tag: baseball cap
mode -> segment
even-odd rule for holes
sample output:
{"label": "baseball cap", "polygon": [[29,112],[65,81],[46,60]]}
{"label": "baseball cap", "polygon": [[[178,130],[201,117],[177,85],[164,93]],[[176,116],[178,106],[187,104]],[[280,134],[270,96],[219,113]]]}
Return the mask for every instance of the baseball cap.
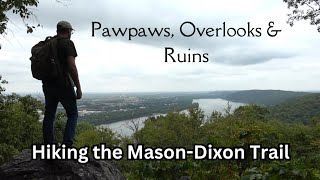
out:
{"label": "baseball cap", "polygon": [[69,29],[74,30],[69,22],[65,21],[60,21],[59,23],[58,21],[57,28],[58,29]]}

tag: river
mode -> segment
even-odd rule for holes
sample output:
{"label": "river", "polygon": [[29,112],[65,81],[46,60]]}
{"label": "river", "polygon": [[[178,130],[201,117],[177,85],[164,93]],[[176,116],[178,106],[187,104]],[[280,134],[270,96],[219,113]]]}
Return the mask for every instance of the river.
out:
{"label": "river", "polygon": [[[138,129],[142,128],[144,124],[142,123],[149,117],[147,116],[143,117],[136,118],[129,120],[125,120],[113,123],[100,125],[99,127],[107,127],[124,136],[131,136],[134,131],[129,127],[134,127],[134,123]],[[213,111],[215,110],[224,113],[228,105],[228,101],[221,99],[195,99],[194,98],[193,103],[199,103],[199,107],[203,110],[206,116],[210,116]],[[232,111],[236,108],[242,105],[244,105],[243,103],[229,102]],[[166,114],[159,114],[155,116],[164,115]]]}

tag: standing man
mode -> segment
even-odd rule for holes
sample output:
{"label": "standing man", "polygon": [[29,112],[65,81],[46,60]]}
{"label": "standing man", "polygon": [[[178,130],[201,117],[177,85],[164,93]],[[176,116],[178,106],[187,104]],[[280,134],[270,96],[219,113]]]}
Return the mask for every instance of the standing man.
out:
{"label": "standing man", "polygon": [[[67,147],[72,147],[74,140],[75,131],[77,123],[78,115],[77,104],[76,99],[80,99],[82,95],[81,87],[75,62],[75,58],[77,57],[77,53],[74,44],[70,39],[73,33],[73,29],[70,23],[65,21],[60,21],[57,25],[57,35],[53,38],[58,38],[57,49],[59,60],[62,67],[62,77],[54,80],[43,81],[43,90],[45,98],[45,113],[43,121],[43,132],[44,144],[54,144],[54,123],[56,115],[57,106],[60,101],[66,111],[67,117],[67,121],[64,133],[63,142]],[[76,94],[74,90],[74,86],[76,86]]]}

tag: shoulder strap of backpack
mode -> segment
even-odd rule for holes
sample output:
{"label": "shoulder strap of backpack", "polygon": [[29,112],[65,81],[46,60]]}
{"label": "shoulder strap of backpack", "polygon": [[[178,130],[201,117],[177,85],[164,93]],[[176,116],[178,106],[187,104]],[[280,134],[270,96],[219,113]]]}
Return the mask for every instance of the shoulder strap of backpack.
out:
{"label": "shoulder strap of backpack", "polygon": [[58,47],[58,40],[61,39],[57,37],[53,37],[51,40],[50,44],[53,57],[55,63],[57,68],[58,73],[62,78],[63,74],[62,65],[60,58],[59,60]]}
{"label": "shoulder strap of backpack", "polygon": [[[52,50],[55,61],[55,62],[57,65],[59,73],[63,78],[64,84],[67,86],[71,85],[73,88],[74,84],[73,81],[70,75],[70,73],[66,72],[66,74],[63,74],[63,70],[64,66],[60,59],[59,60],[59,55],[58,50],[59,40],[64,39],[64,37],[53,37],[51,45]],[[63,76],[65,75],[66,77]]]}
{"label": "shoulder strap of backpack", "polygon": [[59,59],[58,48],[59,40],[64,39],[64,37],[53,37],[52,40],[52,42],[51,46],[53,54],[55,58],[55,59]]}
{"label": "shoulder strap of backpack", "polygon": [[51,50],[53,54],[53,56],[57,64],[57,59],[59,58],[58,54],[58,50],[57,47],[58,43],[57,38],[52,38],[50,43],[51,47]]}

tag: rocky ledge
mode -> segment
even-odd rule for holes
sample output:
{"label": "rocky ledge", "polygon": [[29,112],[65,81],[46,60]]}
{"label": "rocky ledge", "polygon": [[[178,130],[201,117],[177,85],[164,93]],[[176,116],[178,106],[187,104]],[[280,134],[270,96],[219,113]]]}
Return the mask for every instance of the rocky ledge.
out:
{"label": "rocky ledge", "polygon": [[121,173],[117,167],[110,161],[94,160],[91,158],[89,162],[85,164],[81,164],[74,160],[58,160],[54,161],[36,160],[31,160],[31,150],[27,149],[22,151],[21,153],[13,157],[8,163],[4,164],[0,167],[0,180],[13,179],[41,179],[45,180],[49,179],[56,180],[72,180],[76,179],[83,180],[110,180],[121,180],[125,178]]}

